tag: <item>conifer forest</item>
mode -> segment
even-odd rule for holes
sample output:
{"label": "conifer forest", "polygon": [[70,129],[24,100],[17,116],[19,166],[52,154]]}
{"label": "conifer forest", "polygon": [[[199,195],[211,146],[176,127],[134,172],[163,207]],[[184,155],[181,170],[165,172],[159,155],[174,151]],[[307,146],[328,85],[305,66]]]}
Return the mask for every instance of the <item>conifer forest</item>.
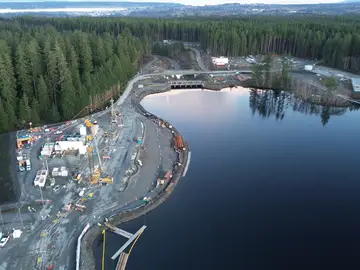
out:
{"label": "conifer forest", "polygon": [[319,60],[330,67],[360,72],[360,19],[352,16],[341,17],[305,16],[279,17],[220,18],[154,19],[132,18],[55,18],[23,17],[0,21],[0,132],[21,128],[30,121],[34,125],[69,120],[76,116],[80,111],[115,87],[125,88],[127,81],[136,74],[139,63],[144,55],[150,55],[154,42],[165,39],[181,41],[200,42],[202,48],[213,55],[237,56],[274,53]]}

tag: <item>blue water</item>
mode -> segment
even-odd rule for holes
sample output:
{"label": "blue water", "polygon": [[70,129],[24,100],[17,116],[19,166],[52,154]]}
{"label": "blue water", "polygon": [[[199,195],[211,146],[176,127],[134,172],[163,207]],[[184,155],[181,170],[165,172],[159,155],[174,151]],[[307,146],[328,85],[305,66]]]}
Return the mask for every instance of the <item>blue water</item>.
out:
{"label": "blue water", "polygon": [[[134,232],[144,223],[148,226],[131,253],[127,270],[153,269],[164,270],[205,269],[209,270],[230,269],[258,270],[263,269],[359,269],[360,239],[360,148],[359,144],[360,124],[360,111],[313,106],[296,100],[284,93],[276,98],[272,92],[249,96],[249,90],[236,93],[185,92],[167,97],[163,95],[147,97],[143,102],[144,107],[175,125],[190,144],[192,157],[188,173],[180,182],[170,199],[156,210],[145,216],[121,227]],[[124,241],[117,236],[107,237],[106,257],[111,257]],[[106,269],[114,269],[110,258],[106,262]],[[279,102],[282,98],[283,106]]]}

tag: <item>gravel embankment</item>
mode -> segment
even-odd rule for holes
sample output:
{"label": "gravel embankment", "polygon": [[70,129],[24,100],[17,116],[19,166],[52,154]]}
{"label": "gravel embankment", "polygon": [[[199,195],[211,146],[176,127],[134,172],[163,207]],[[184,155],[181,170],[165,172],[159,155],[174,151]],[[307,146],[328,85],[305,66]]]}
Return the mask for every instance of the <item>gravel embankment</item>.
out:
{"label": "gravel embankment", "polygon": [[[123,223],[137,218],[148,213],[156,208],[166,201],[174,190],[180,178],[183,174],[185,167],[183,166],[179,166],[173,170],[173,177],[169,183],[172,183],[172,186],[158,194],[152,201],[142,207],[133,210],[121,212],[119,215],[112,217],[111,224],[118,225]],[[84,236],[82,240],[80,269],[89,270],[95,270],[95,258],[93,252],[93,245],[94,241],[101,231],[102,230],[99,226],[93,225],[89,230]],[[152,94],[163,92],[170,90],[168,87],[164,89],[152,90],[146,90],[137,95],[132,95],[132,103],[139,113],[148,112],[140,105],[140,101],[146,96]],[[187,142],[184,142],[186,150],[181,152],[180,157],[182,164],[187,164],[189,149]],[[174,127],[175,134],[179,133]]]}

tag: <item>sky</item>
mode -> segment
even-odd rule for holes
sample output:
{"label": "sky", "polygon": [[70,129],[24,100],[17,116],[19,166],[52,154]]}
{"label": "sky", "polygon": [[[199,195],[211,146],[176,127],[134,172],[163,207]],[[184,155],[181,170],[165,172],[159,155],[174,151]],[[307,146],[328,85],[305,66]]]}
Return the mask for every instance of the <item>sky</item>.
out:
{"label": "sky", "polygon": [[191,0],[136,0],[132,1],[126,0],[69,0],[71,1],[62,0],[6,0],[0,1],[1,2],[154,2],[175,3],[179,3],[187,5],[201,6],[206,5],[212,5],[228,3],[251,4],[261,3],[266,4],[307,4],[330,3],[335,3],[344,2],[341,0],[242,0],[238,1],[216,0],[199,0],[195,1]]}

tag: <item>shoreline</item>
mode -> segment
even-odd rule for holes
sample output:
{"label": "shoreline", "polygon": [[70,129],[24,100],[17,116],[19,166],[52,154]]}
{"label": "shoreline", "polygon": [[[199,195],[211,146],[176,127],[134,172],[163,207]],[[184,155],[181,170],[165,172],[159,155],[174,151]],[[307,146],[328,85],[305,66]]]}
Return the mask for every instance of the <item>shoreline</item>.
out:
{"label": "shoreline", "polygon": [[[177,166],[177,168],[173,168],[173,176],[164,189],[154,198],[148,203],[143,206],[138,207],[132,210],[127,210],[123,211],[118,214],[110,215],[109,221],[114,225],[117,226],[121,224],[138,218],[154,210],[167,200],[175,189],[181,177],[183,177],[186,172],[189,165],[191,153],[189,147],[188,142],[184,139],[185,150],[179,153],[179,158],[183,166]],[[94,242],[103,229],[103,228],[94,224],[90,228],[83,236],[81,240],[80,269],[88,270],[95,269],[96,261],[93,249]],[[147,111],[140,103],[146,96],[159,93],[167,92],[171,90],[170,88],[166,87],[167,88],[154,90],[144,90],[138,95],[132,93],[131,99],[131,103],[139,114],[146,113],[153,115],[152,113]],[[177,134],[181,134],[173,125],[172,130]],[[164,120],[156,116],[159,120]],[[81,259],[85,257],[87,259]]]}

